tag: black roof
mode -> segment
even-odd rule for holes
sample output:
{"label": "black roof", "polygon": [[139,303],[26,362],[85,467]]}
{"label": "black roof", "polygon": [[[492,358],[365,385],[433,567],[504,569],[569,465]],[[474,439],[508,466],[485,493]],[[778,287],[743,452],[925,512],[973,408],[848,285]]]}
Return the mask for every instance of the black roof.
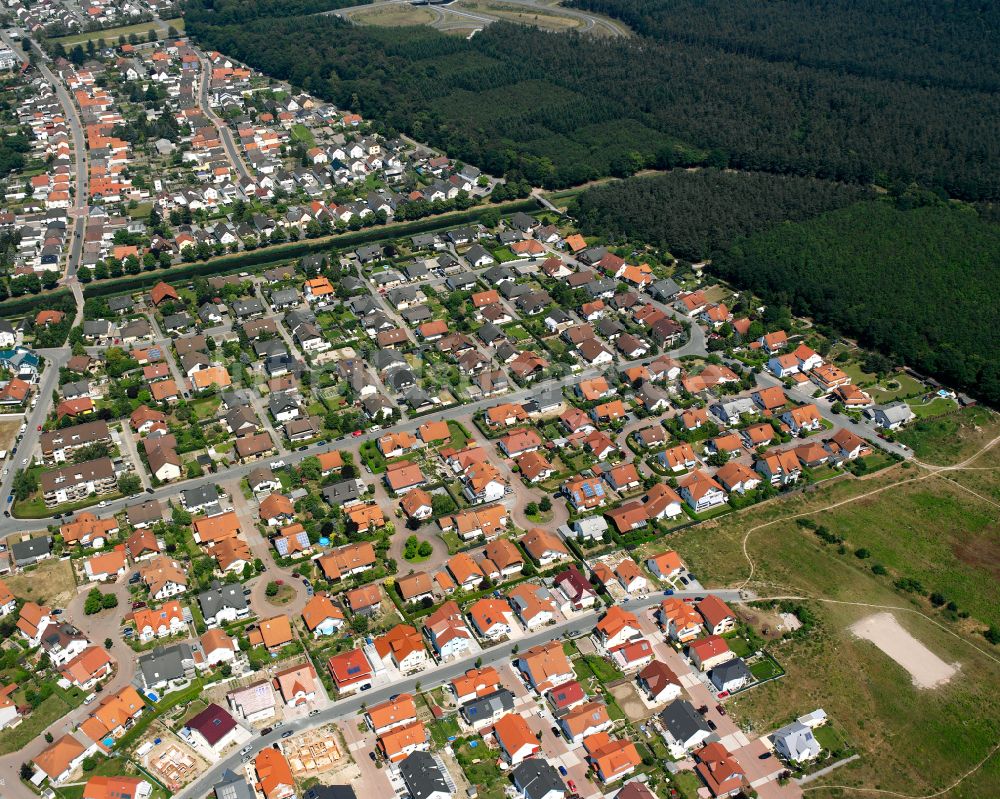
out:
{"label": "black roof", "polygon": [[447,780],[436,760],[430,753],[422,751],[414,751],[399,763],[398,770],[413,799],[425,799],[438,792],[451,793]]}
{"label": "black roof", "polygon": [[536,758],[530,758],[525,760],[514,769],[512,773],[513,780],[527,799],[542,799],[552,791],[563,793],[567,790],[556,769],[548,761]]}
{"label": "black roof", "polygon": [[684,700],[676,700],[666,707],[659,715],[660,722],[675,740],[680,742],[687,741],[699,732],[711,732],[705,720],[690,703]]}

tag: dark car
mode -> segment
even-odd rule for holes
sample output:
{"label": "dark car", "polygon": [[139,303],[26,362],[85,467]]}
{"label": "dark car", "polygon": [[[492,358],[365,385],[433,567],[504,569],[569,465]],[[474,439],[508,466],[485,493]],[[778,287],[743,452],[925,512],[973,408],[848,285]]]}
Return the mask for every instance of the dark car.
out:
{"label": "dark car", "polygon": [[266,727],[261,730],[259,734],[263,736],[267,735],[274,731],[272,727]]}
{"label": "dark car", "polygon": [[709,719],[708,721],[707,719],[707,724],[710,729],[713,730],[717,729],[717,725],[714,721]]}
{"label": "dark car", "polygon": [[373,762],[377,761],[377,756],[375,752],[372,751],[368,753],[370,758]]}
{"label": "dark car", "polygon": [[144,601],[132,602],[132,609],[135,610],[145,608],[148,606]]}
{"label": "dark car", "polygon": [[551,732],[557,737],[561,736],[560,735],[560,728],[557,726],[551,726]]}
{"label": "dark car", "polygon": [[717,713],[718,711],[718,713],[723,716],[727,716],[726,711],[724,707],[720,704],[716,706]]}
{"label": "dark car", "polygon": [[294,733],[293,731],[289,730],[285,732],[281,736],[283,739],[291,737]]}

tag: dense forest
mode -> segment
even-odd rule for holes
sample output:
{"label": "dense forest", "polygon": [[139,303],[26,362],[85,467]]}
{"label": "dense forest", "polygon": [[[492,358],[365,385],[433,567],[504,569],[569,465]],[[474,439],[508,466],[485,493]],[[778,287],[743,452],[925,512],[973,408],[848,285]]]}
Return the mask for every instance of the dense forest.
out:
{"label": "dense forest", "polygon": [[1000,225],[985,222],[968,206],[957,207],[938,202],[909,208],[888,200],[865,201],[803,222],[780,225],[741,241],[713,261],[713,271],[740,286],[750,288],[772,303],[790,304],[795,313],[812,316],[883,353],[894,354],[913,367],[937,377],[949,385],[963,388],[995,405],[1000,404],[1000,304]]}
{"label": "dense forest", "polygon": [[766,230],[783,221],[801,221],[873,196],[869,189],[810,178],[752,173],[722,172],[711,168],[697,171],[677,170],[656,175],[635,177],[589,188],[576,199],[571,211],[584,233],[612,239],[636,239],[669,251],[675,256],[694,261],[710,257],[717,250],[727,249],[741,237]]}
{"label": "dense forest", "polygon": [[25,163],[25,155],[30,149],[30,142],[28,137],[22,130],[16,133],[0,136],[0,178],[4,177],[14,171],[21,169]]}
{"label": "dense forest", "polygon": [[[520,175],[537,186],[564,187],[609,174],[626,176],[642,168],[697,164],[818,177],[852,183],[917,181],[966,199],[1000,198],[1000,94],[893,81],[785,62],[770,61],[699,44],[638,37],[610,42],[575,33],[556,34],[507,23],[492,24],[470,41],[425,28],[382,29],[351,25],[333,17],[266,17],[237,22],[234,3],[209,14],[193,0],[187,29],[202,42],[394,129],[410,133],[494,174]],[[328,5],[320,0],[296,0],[305,5]]]}
{"label": "dense forest", "polygon": [[912,81],[933,85],[994,91],[1000,88],[1000,5],[990,0],[954,0],[944,3],[910,0],[774,0],[764,3],[754,0],[573,0],[568,4],[621,19],[634,30],[651,38],[704,45],[772,61],[786,61],[863,76]]}

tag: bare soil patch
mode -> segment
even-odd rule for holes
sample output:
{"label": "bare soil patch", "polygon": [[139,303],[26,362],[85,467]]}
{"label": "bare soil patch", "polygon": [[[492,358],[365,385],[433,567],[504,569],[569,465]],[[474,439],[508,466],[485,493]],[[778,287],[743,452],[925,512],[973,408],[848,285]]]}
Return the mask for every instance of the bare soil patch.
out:
{"label": "bare soil patch", "polygon": [[948,683],[957,670],[957,666],[946,663],[905,629],[891,613],[882,612],[865,617],[852,625],[849,630],[858,637],[870,641],[910,674],[913,683],[917,688],[932,689]]}

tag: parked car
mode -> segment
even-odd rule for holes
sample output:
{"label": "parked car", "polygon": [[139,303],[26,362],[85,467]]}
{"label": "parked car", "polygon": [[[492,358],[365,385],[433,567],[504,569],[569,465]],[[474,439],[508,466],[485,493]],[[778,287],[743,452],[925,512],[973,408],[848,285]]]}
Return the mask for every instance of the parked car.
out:
{"label": "parked car", "polygon": [[568,773],[566,767],[562,765],[559,766],[559,771],[562,776],[567,776]]}
{"label": "parked car", "polygon": [[266,727],[260,730],[260,736],[264,736],[269,734],[274,731],[272,727]]}

